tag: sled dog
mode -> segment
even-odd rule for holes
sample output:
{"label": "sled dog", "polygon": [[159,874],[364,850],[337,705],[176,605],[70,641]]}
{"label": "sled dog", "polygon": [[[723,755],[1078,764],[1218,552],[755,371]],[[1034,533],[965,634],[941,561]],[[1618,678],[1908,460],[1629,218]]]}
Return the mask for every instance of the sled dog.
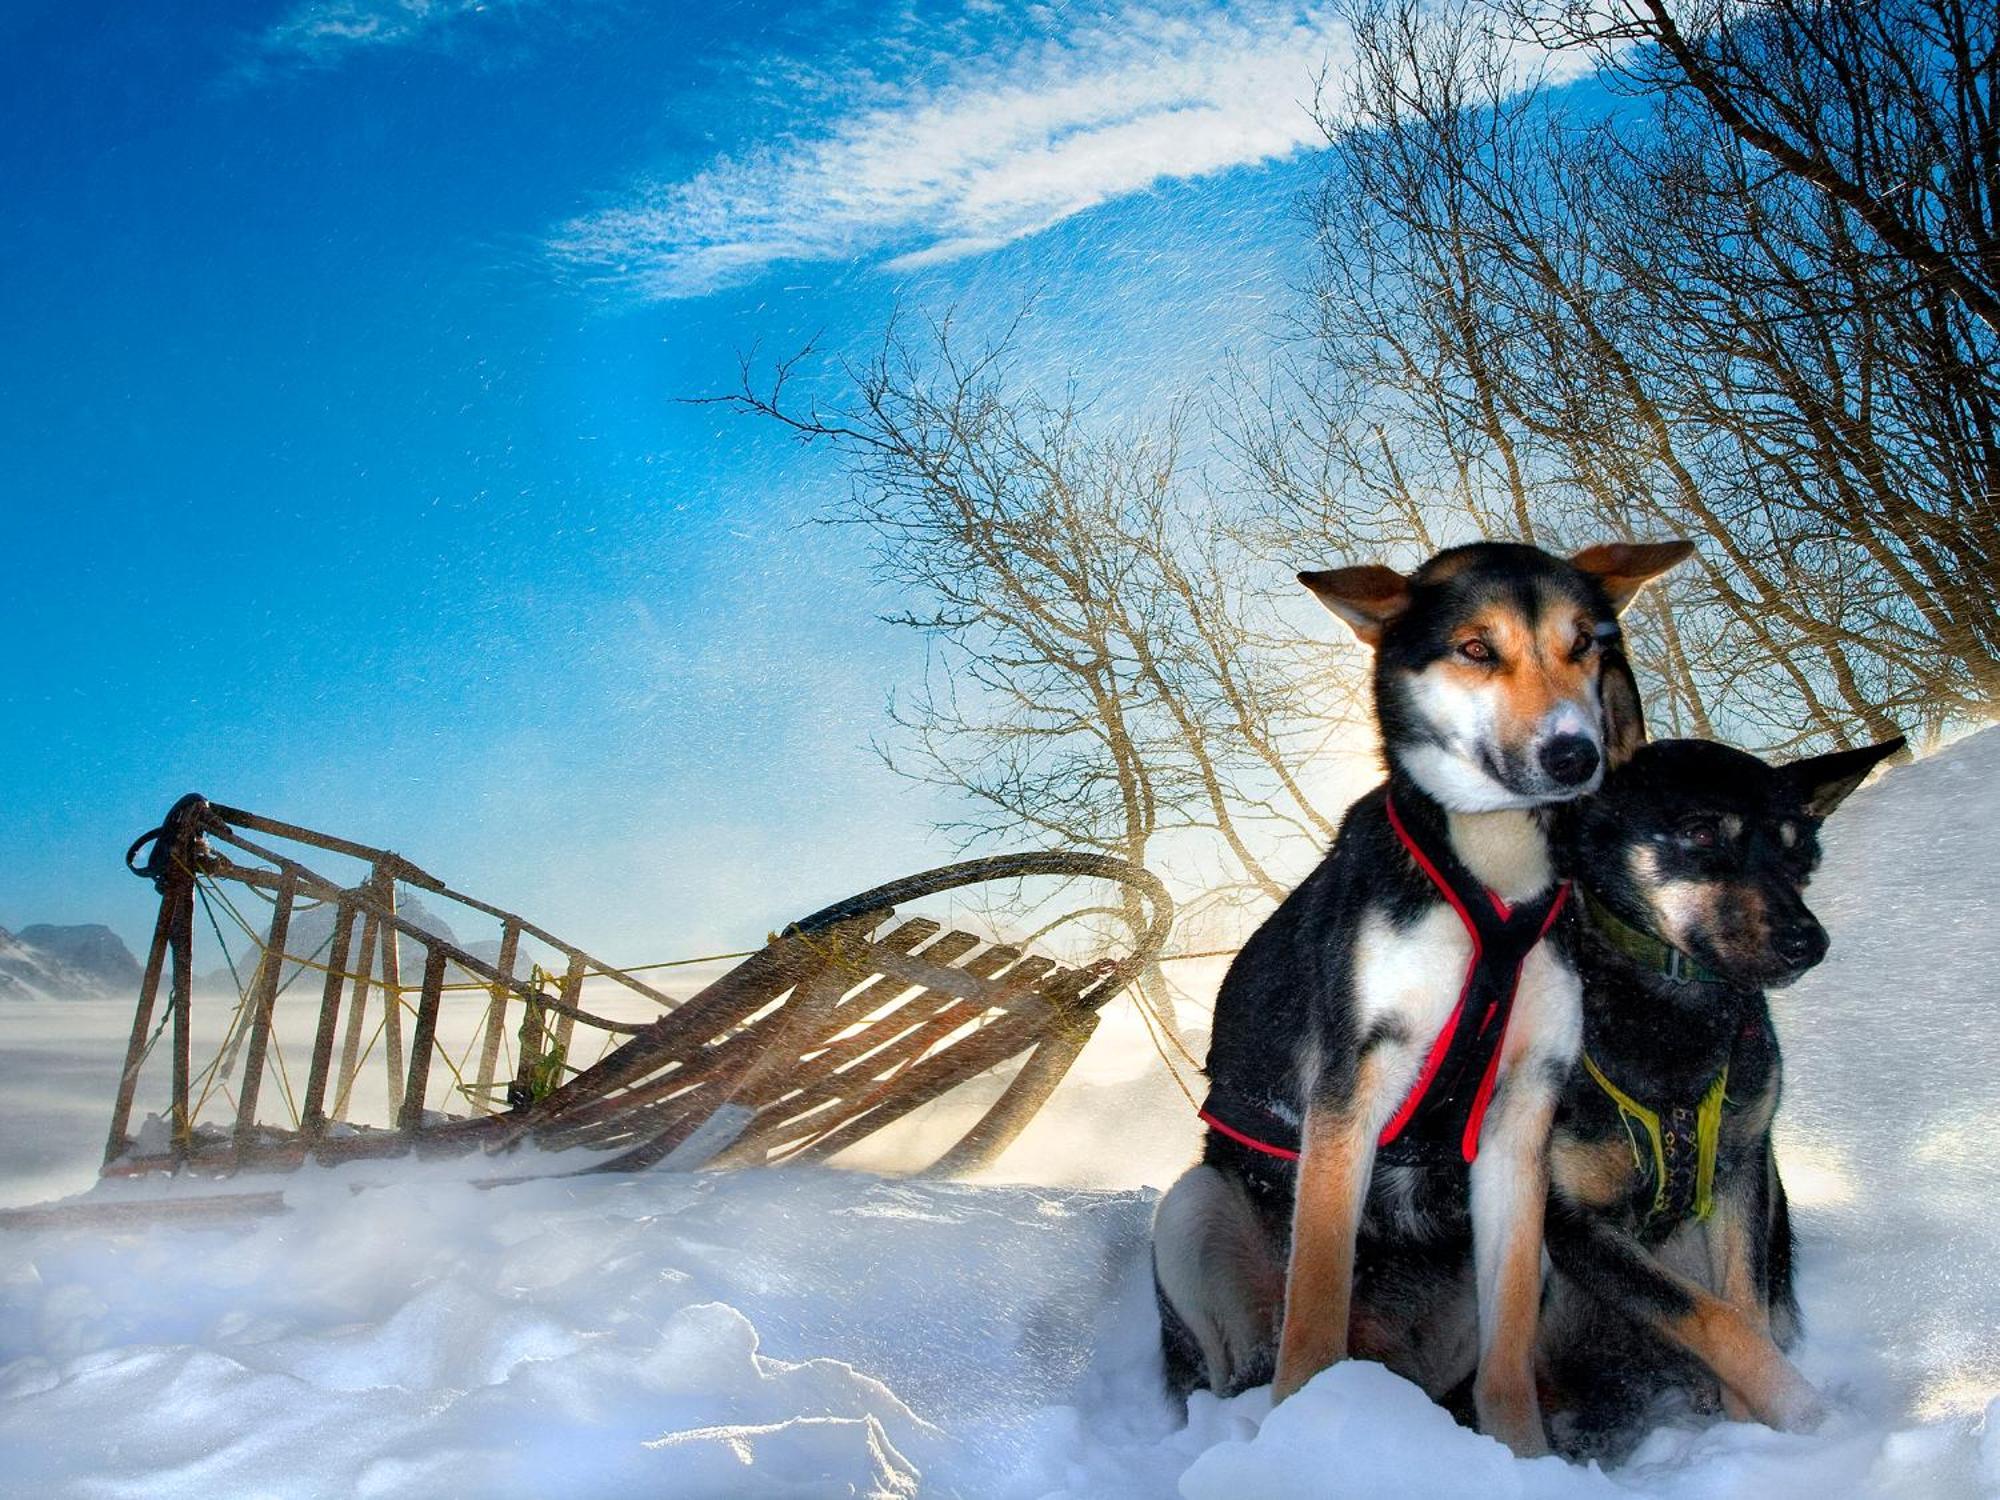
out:
{"label": "sled dog", "polygon": [[1650,580],[1691,553],[1687,542],[1594,545],[1567,561],[1524,544],[1478,543],[1441,552],[1408,577],[1378,565],[1303,573],[1300,580],[1374,652],[1374,696],[1388,779],[1348,809],[1328,857],[1248,940],[1220,987],[1208,1060],[1203,1158],[1165,1194],[1155,1218],[1154,1265],[1169,1386],[1231,1393],[1271,1379],[1278,1400],[1348,1353],[1381,1360],[1440,1397],[1474,1366],[1473,1401],[1480,1427],[1524,1454],[1546,1451],[1534,1383],[1548,1131],[1582,1034],[1580,991],[1572,964],[1545,936],[1566,903],[1548,840],[1549,809],[1593,791],[1629,739],[1630,673],[1603,674],[1620,656],[1618,614]]}
{"label": "sled dog", "polygon": [[1562,810],[1554,831],[1559,867],[1573,880],[1570,948],[1582,985],[1584,1046],[1554,1116],[1546,1239],[1553,1266],[1539,1345],[1560,1444],[1578,1456],[1618,1457],[1641,1433],[1650,1403],[1673,1390],[1712,1405],[1718,1387],[1728,1414],[1792,1430],[1815,1424],[1822,1409],[1817,1394],[1781,1353],[1797,1334],[1790,1225],[1770,1134],[1781,1088],[1781,1058],[1764,991],[1790,983],[1824,958],[1829,940],[1801,896],[1819,859],[1818,827],[1875,766],[1903,745],[1902,739],[1773,766],[1722,744],[1680,740],[1647,744],[1608,776],[1599,794]]}

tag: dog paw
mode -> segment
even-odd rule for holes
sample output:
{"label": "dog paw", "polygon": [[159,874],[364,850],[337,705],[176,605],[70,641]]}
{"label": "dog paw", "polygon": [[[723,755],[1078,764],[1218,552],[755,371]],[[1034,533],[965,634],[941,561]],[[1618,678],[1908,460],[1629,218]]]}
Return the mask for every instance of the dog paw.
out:
{"label": "dog paw", "polygon": [[1282,1402],[1305,1385],[1315,1371],[1305,1368],[1301,1362],[1289,1365],[1281,1360],[1272,1381],[1272,1401],[1274,1406]]}
{"label": "dog paw", "polygon": [[1830,1415],[1830,1408],[1814,1386],[1802,1376],[1795,1376],[1795,1380],[1782,1394],[1771,1424],[1780,1430],[1795,1433],[1809,1433],[1820,1427]]}
{"label": "dog paw", "polygon": [[1474,1400],[1480,1431],[1502,1442],[1519,1458],[1533,1458],[1547,1455],[1550,1451],[1532,1385],[1511,1384],[1504,1386],[1480,1386],[1475,1389]]}

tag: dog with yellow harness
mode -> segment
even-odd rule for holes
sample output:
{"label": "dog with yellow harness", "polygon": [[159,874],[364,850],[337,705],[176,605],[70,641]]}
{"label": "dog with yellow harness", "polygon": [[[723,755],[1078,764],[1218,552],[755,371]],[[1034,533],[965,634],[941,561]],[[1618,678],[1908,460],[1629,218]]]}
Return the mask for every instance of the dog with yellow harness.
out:
{"label": "dog with yellow harness", "polygon": [[1682,1398],[1786,1430],[1815,1426],[1823,1409],[1819,1395],[1783,1354],[1798,1332],[1788,1205],[1771,1144],[1783,1068],[1765,991],[1791,983],[1825,957],[1829,940],[1801,894],[1819,859],[1819,826],[1879,763],[1903,746],[1900,739],[1774,766],[1723,744],[1682,740],[1645,744],[1608,776],[1598,795],[1562,809],[1554,833],[1558,862],[1574,882],[1569,945],[1583,986],[1584,1048],[1558,1104],[1551,1142],[1546,1244],[1554,1267],[1539,1332],[1541,1385],[1559,1447],[1573,1455],[1615,1460],[1644,1432],[1661,1401]]}

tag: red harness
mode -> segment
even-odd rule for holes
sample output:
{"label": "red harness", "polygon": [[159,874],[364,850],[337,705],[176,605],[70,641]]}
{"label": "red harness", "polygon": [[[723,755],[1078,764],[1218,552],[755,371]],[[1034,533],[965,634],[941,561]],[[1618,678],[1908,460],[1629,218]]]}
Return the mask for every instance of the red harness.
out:
{"label": "red harness", "polygon": [[[1459,917],[1472,945],[1458,1001],[1435,1039],[1413,1086],[1378,1138],[1378,1153],[1399,1144],[1397,1155],[1435,1160],[1454,1156],[1469,1164],[1477,1155],[1480,1133],[1498,1073],[1524,960],[1551,928],[1566,901],[1570,885],[1565,881],[1531,904],[1514,908],[1473,879],[1446,846],[1434,857],[1413,838],[1391,795],[1385,794],[1385,812],[1397,839]],[[1211,1129],[1244,1147],[1290,1162],[1298,1159],[1298,1127],[1265,1105],[1217,1082],[1199,1114]],[[1469,1014],[1479,1016],[1476,1028],[1466,1022]]]}

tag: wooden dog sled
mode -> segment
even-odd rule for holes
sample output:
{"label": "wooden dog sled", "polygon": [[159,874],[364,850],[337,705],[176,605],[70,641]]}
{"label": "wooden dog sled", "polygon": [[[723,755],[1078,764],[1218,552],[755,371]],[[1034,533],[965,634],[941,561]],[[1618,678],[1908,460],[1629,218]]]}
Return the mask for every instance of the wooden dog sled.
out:
{"label": "wooden dog sled", "polygon": [[[1034,852],[965,862],[883,885],[794,922],[718,976],[681,998],[597,959],[519,916],[453,889],[395,854],[189,796],[127,853],[128,865],[154,882],[161,898],[104,1155],[103,1175],[210,1174],[411,1153],[498,1152],[522,1143],[594,1152],[586,1171],[826,1160],[964,1086],[1026,1059],[930,1170],[957,1174],[990,1162],[1020,1133],[1082,1051],[1103,1006],[1159,956],[1173,917],[1164,886],[1142,867],[1100,855]],[[194,961],[199,917],[221,945],[248,941],[230,988],[204,1011]],[[969,900],[1034,922],[1033,948],[956,926],[953,911]],[[497,927],[497,942],[458,938],[438,911]],[[131,1126],[143,1085],[165,1082],[165,1096],[136,1133]],[[314,869],[338,860],[345,876]]]}

